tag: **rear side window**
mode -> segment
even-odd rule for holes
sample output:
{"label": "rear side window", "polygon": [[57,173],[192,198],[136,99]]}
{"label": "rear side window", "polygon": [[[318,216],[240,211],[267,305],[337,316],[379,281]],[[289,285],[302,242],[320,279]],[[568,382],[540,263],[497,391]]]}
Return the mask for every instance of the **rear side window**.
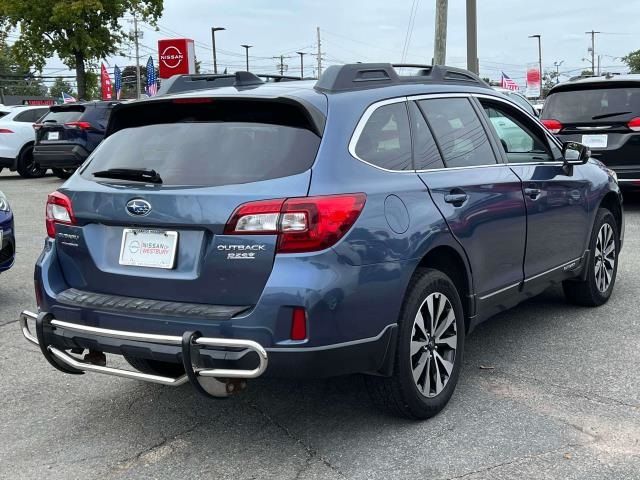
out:
{"label": "rear side window", "polygon": [[361,159],[376,166],[389,170],[412,170],[411,145],[411,137],[406,105],[404,101],[378,107],[368,119],[358,139],[355,149],[356,155]]}
{"label": "rear side window", "polygon": [[425,114],[433,130],[443,155],[446,166],[450,168],[455,167],[477,166],[495,164],[496,160],[485,131],[481,123],[468,99],[464,98],[442,98],[419,101],[420,107]]}
{"label": "rear side window", "polygon": [[412,125],[414,148],[414,162],[416,170],[424,170],[440,168],[444,168],[444,164],[440,155],[439,151],[432,134],[423,115],[415,102],[410,102],[409,107]]}
{"label": "rear side window", "polygon": [[242,105],[220,102],[220,105],[178,105],[164,104],[154,111],[154,106],[146,104],[139,110],[123,112],[119,119],[123,122],[137,123],[142,120],[138,115],[154,117],[158,123],[124,128],[107,137],[92,154],[87,166],[82,173],[85,178],[94,179],[93,172],[117,168],[153,169],[161,176],[164,185],[217,186],[256,182],[298,174],[308,170],[314,162],[321,138],[304,124],[304,118],[294,106],[263,102],[258,105],[247,104]]}
{"label": "rear side window", "polygon": [[14,121],[28,123],[32,123],[38,120],[43,114],[48,109],[30,109],[24,111],[20,113],[14,117]]}
{"label": "rear side window", "polygon": [[640,115],[640,88],[628,87],[624,88],[596,88],[587,90],[561,91],[551,94],[546,100],[542,115],[543,119],[554,119],[564,123],[570,123],[591,122],[600,120],[625,122]]}
{"label": "rear side window", "polygon": [[61,124],[69,122],[78,121],[84,112],[84,108],[78,109],[51,110],[42,118],[41,122],[46,123],[48,122]]}

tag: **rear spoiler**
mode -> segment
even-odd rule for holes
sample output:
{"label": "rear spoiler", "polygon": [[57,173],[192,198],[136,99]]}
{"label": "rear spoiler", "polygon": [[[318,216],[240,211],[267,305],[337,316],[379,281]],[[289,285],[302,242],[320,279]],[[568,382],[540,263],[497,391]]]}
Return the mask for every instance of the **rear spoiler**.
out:
{"label": "rear spoiler", "polygon": [[[280,97],[264,97],[237,95],[229,95],[213,96],[209,95],[197,96],[197,92],[192,92],[188,95],[171,95],[138,101],[118,104],[113,108],[106,131],[105,137],[123,129],[156,124],[180,122],[193,115],[185,110],[190,106],[195,107],[194,112],[196,114],[199,107],[201,115],[206,108],[214,108],[210,104],[222,102],[236,102],[241,103],[254,102],[258,104],[271,103],[295,107],[306,121],[304,126],[319,136],[323,135],[326,119],[325,113],[310,103],[300,98]],[[186,114],[182,118],[180,115],[180,106]],[[175,105],[176,109],[171,108],[170,105]]]}

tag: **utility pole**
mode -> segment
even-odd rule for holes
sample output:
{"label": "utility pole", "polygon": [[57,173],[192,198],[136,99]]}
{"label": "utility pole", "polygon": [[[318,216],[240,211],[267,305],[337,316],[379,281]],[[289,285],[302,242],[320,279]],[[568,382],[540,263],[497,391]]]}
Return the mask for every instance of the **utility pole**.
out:
{"label": "utility pole", "polygon": [[139,43],[139,33],[137,21],[137,16],[134,10],[133,15],[134,30],[135,46],[136,68],[136,99],[140,99],[141,91],[140,66]]}
{"label": "utility pole", "polygon": [[447,25],[448,0],[436,0],[435,38],[434,41],[434,59],[433,63],[436,65],[444,65],[446,61]]}
{"label": "utility pole", "polygon": [[213,61],[214,70],[214,74],[218,74],[217,67],[216,47],[215,38],[215,32],[218,31],[222,31],[227,30],[223,27],[212,27],[211,29],[212,39]]}
{"label": "utility pole", "polygon": [[479,74],[478,56],[477,47],[477,9],[476,0],[466,0],[466,17],[467,39],[467,69],[475,74]]}
{"label": "utility pole", "polygon": [[539,69],[540,83],[540,92],[539,99],[542,99],[542,79],[543,75],[542,66],[542,60],[541,41],[541,37],[540,33],[535,35],[529,35],[529,38],[537,38],[538,44]]}
{"label": "utility pole", "polygon": [[300,55],[300,65],[301,71],[300,75],[301,79],[304,79],[304,67],[303,56],[307,53],[298,51],[297,54]]}
{"label": "utility pole", "polygon": [[248,50],[253,46],[245,44],[244,44],[240,46],[244,48],[245,48],[246,64],[246,70],[248,73],[249,69],[249,61]]}
{"label": "utility pole", "polygon": [[601,74],[601,55],[598,55],[597,58],[597,73],[599,77]]}
{"label": "utility pole", "polygon": [[589,32],[585,32],[585,34],[591,35],[591,49],[590,47],[591,53],[592,74],[594,77],[596,73],[595,66],[595,35],[601,33],[601,32],[593,30]]}
{"label": "utility pole", "polygon": [[321,76],[322,72],[322,59],[321,42],[320,27],[317,27],[317,74],[318,78]]}

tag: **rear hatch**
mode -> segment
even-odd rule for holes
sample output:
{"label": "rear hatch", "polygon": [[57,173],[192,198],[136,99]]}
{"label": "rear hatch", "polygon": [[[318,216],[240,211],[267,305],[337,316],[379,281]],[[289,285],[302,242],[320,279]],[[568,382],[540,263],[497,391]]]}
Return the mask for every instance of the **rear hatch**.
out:
{"label": "rear hatch", "polygon": [[542,122],[564,141],[577,141],[591,147],[592,156],[602,161],[611,167],[637,169],[640,164],[640,83],[631,83],[609,82],[580,83],[553,91],[546,100],[542,115]]}
{"label": "rear hatch", "polygon": [[49,112],[35,126],[35,145],[85,144],[87,139],[87,132],[92,126],[86,122],[80,121],[85,111],[86,106],[78,104],[62,105],[51,107]]}
{"label": "rear hatch", "polygon": [[[208,98],[204,99],[167,99],[124,105],[115,108],[108,129],[109,136],[98,146],[80,172],[60,190],[71,199],[76,226],[56,225],[58,258],[67,282],[72,287],[86,291],[160,300],[225,305],[255,305],[271,272],[276,248],[277,235],[224,235],[225,225],[239,205],[255,200],[305,196],[308,192],[312,167],[321,139],[321,133],[306,110],[311,107],[284,101],[258,101]],[[118,169],[145,169],[149,181],[139,181],[123,178]]]}

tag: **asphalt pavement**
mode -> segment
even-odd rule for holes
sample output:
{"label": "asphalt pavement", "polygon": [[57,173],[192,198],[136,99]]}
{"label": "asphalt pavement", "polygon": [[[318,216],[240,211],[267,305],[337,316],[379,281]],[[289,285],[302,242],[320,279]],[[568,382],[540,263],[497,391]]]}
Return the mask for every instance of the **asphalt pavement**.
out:
{"label": "asphalt pavement", "polygon": [[640,195],[626,195],[627,232],[614,293],[608,304],[595,310],[566,305],[559,289],[553,289],[481,325],[467,340],[464,365],[456,392],[447,408],[435,418],[422,422],[410,422],[381,413],[372,406],[360,376],[313,381],[255,380],[243,394],[226,400],[207,400],[197,395],[188,385],[176,389],[92,374],[72,376],[57,372],[48,365],[36,347],[24,341],[16,320],[21,309],[35,309],[32,281],[34,264],[45,236],[44,211],[46,195],[62,183],[53,176],[28,181],[4,170],[0,175],[0,188],[9,198],[16,216],[17,260],[13,269],[0,275],[0,478],[102,479],[121,478],[310,479],[425,479],[640,479]]}

